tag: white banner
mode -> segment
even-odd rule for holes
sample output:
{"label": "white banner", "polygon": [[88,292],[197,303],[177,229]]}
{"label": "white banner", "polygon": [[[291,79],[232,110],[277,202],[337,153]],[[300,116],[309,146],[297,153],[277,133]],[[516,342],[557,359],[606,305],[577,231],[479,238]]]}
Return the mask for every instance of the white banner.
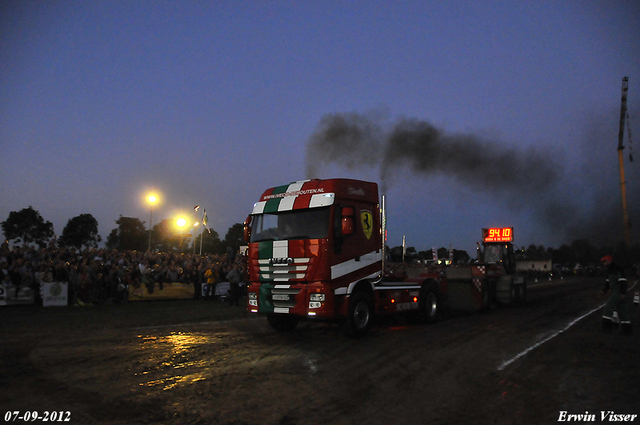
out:
{"label": "white banner", "polygon": [[27,287],[16,287],[12,285],[4,284],[0,284],[0,306],[9,305],[29,305],[35,303],[35,297],[32,289]]}
{"label": "white banner", "polygon": [[41,295],[44,307],[55,306],[67,306],[68,302],[68,282],[42,282],[41,285]]}
{"label": "white banner", "polygon": [[[230,283],[228,282],[220,282],[216,284],[215,293],[213,294],[212,295],[222,297],[226,297],[228,292],[230,288]],[[201,286],[201,295],[203,298],[209,296],[207,295],[211,295],[207,293],[208,288],[206,283],[202,283]]]}

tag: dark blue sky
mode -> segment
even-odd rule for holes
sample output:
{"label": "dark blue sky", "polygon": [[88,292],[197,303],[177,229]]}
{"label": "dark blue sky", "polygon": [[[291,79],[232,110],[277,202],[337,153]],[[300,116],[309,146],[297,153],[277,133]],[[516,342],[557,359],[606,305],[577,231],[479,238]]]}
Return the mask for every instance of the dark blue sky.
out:
{"label": "dark blue sky", "polygon": [[472,139],[490,150],[510,152],[518,159],[537,158],[559,174],[553,186],[542,191],[500,189],[501,182],[468,182],[454,170],[425,173],[399,162],[384,181],[388,198],[390,245],[400,245],[403,234],[418,250],[444,246],[473,251],[483,226],[515,226],[516,244],[556,246],[585,235],[599,240],[620,239],[621,221],[617,149],[622,76],[629,76],[629,113],[637,161],[625,164],[630,207],[637,207],[640,190],[640,3],[636,1],[365,1],[266,1],[3,1],[0,7],[0,219],[31,204],[60,234],[69,219],[86,212],[97,218],[104,240],[120,215],[137,217],[148,223],[150,210],[143,197],[153,187],[163,200],[154,213],[154,221],[191,212],[194,205],[206,207],[211,226],[223,236],[232,224],[243,221],[265,188],[305,178],[310,168],[318,178],[348,177],[382,181],[381,165],[369,162],[349,167],[340,162],[327,162],[307,146],[327,114],[357,114],[370,117],[387,129],[404,120],[429,123],[450,138]]}

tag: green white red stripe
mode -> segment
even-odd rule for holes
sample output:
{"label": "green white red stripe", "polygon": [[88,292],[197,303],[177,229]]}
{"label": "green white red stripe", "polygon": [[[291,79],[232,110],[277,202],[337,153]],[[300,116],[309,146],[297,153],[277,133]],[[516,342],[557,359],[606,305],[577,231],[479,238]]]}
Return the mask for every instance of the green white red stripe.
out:
{"label": "green white red stripe", "polygon": [[272,213],[276,212],[289,211],[296,209],[302,209],[329,206],[334,203],[335,197],[335,193],[325,193],[323,188],[316,187],[317,183],[314,183],[309,180],[305,180],[273,188],[273,190],[265,192],[260,201],[254,204],[253,214]]}

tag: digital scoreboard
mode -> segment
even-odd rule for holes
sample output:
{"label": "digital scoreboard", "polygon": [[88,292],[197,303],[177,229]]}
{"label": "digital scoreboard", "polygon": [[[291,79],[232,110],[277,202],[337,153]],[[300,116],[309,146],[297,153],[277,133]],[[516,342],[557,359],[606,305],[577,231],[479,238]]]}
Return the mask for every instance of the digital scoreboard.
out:
{"label": "digital scoreboard", "polygon": [[483,243],[492,242],[513,242],[513,227],[507,227],[505,228],[483,228],[482,233]]}

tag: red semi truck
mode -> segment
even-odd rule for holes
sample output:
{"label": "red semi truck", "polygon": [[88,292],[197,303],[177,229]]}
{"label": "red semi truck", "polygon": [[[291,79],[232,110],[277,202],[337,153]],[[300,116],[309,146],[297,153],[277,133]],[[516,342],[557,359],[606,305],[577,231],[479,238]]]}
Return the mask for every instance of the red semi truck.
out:
{"label": "red semi truck", "polygon": [[[511,244],[512,230],[487,229],[495,240],[485,238],[484,260],[473,266],[413,269],[412,276],[387,274],[385,264],[386,217],[383,197],[380,205],[377,183],[348,179],[312,180],[295,182],[265,190],[245,223],[245,238],[248,243],[248,270],[249,280],[247,306],[249,311],[266,315],[270,325],[277,330],[291,330],[303,319],[317,319],[343,322],[346,333],[355,336],[365,335],[375,316],[405,313],[422,316],[429,320],[437,320],[441,308],[480,310],[489,308],[494,300],[508,303],[525,298],[524,280],[514,275]],[[508,232],[510,236],[497,238],[495,232]]]}

